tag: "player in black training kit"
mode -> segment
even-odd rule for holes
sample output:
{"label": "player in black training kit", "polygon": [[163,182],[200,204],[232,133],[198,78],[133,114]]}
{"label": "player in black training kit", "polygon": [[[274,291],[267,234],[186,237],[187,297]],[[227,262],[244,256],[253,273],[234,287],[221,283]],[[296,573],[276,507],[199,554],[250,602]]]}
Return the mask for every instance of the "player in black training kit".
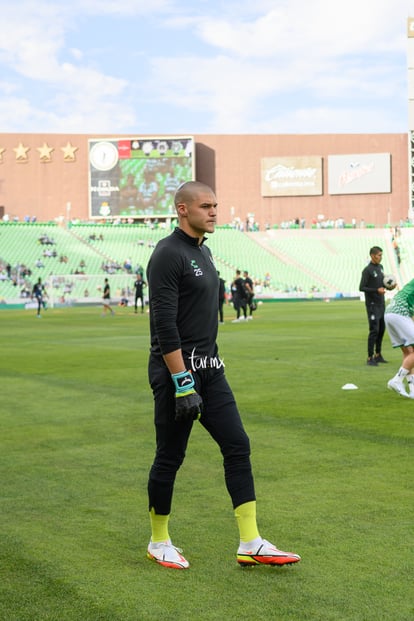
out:
{"label": "player in black training kit", "polygon": [[144,311],[144,296],[143,289],[146,285],[146,283],[142,278],[141,274],[137,274],[136,279],[134,283],[135,294],[134,305],[135,313],[137,313],[138,301],[140,298],[141,312],[142,314]]}
{"label": "player in black training kit", "polygon": [[146,556],[166,567],[184,569],[190,565],[179,549],[172,544],[169,533],[169,522],[175,478],[185,456],[187,445],[194,421],[198,419],[219,446],[223,457],[226,486],[231,498],[240,536],[237,560],[242,565],[270,564],[281,565],[298,562],[301,558],[295,554],[281,551],[260,536],[256,521],[256,499],[250,459],[250,443],[242,424],[235,400],[224,373],[224,365],[219,356],[216,340],[218,329],[217,305],[219,281],[211,253],[205,243],[204,233],[214,233],[217,209],[216,197],[210,187],[198,182],[187,182],[180,186],[174,196],[179,225],[172,234],[158,242],[148,264],[147,277],[149,288],[151,345],[149,364],[149,380],[154,396],[156,439],[156,453],[149,475],[148,487],[151,537]]}
{"label": "player in black training kit", "polygon": [[40,312],[42,307],[46,310],[46,303],[44,300],[45,292],[45,288],[40,278],[38,278],[38,281],[34,284],[31,295],[31,299],[36,298],[37,304],[37,317],[41,317]]}
{"label": "player in black training kit", "polygon": [[385,300],[384,295],[386,290],[383,283],[384,273],[381,263],[383,251],[380,247],[375,246],[370,249],[371,261],[362,271],[359,289],[365,296],[365,303],[369,327],[369,331],[367,343],[368,354],[367,363],[370,366],[378,366],[378,363],[385,363],[387,362],[383,357],[381,352],[383,339],[385,331],[385,322],[384,318],[385,310]]}

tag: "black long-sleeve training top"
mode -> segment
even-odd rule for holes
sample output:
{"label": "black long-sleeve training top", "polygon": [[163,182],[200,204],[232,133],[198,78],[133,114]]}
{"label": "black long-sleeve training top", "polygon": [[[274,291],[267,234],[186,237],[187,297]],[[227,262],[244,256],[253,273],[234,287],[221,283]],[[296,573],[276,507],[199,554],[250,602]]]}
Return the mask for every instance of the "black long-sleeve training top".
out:
{"label": "black long-sleeve training top", "polygon": [[383,284],[384,274],[382,265],[370,262],[362,271],[359,290],[365,294],[365,304],[368,306],[373,305],[385,308],[385,300],[384,295],[378,293],[378,289],[384,286]]}
{"label": "black long-sleeve training top", "polygon": [[147,269],[147,280],[149,289],[151,346],[151,354],[161,356],[181,348],[185,358],[200,356],[209,358],[218,355],[216,342],[218,326],[218,294],[219,280],[210,249],[202,243],[198,245],[198,239],[190,236],[177,227],[170,235],[158,242],[150,258]]}

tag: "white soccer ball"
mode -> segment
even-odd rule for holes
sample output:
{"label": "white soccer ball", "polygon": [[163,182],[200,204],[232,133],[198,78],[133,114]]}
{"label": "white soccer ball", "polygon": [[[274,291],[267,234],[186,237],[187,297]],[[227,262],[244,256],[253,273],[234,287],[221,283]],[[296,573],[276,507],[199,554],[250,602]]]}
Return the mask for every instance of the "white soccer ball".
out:
{"label": "white soccer ball", "polygon": [[384,287],[388,290],[390,290],[394,289],[397,283],[396,279],[393,274],[389,274],[384,276],[383,283]]}

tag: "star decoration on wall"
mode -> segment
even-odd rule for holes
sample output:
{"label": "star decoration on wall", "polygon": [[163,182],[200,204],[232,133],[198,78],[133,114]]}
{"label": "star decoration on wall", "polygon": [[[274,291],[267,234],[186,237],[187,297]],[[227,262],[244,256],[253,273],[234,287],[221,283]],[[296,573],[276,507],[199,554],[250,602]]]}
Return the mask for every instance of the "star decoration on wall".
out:
{"label": "star decoration on wall", "polygon": [[51,160],[51,154],[54,149],[53,147],[49,147],[47,143],[45,141],[42,146],[37,148],[39,152],[40,156],[40,160],[43,162],[50,162]]}
{"label": "star decoration on wall", "polygon": [[15,151],[16,156],[16,160],[19,162],[23,162],[28,161],[28,157],[27,152],[28,152],[30,148],[25,146],[20,142],[18,146],[18,147],[12,149]]}
{"label": "star decoration on wall", "polygon": [[0,146],[0,163],[4,162],[3,161],[3,153],[4,153],[6,149],[5,148],[1,148]]}
{"label": "star decoration on wall", "polygon": [[72,146],[70,142],[68,142],[65,147],[61,147],[62,152],[63,150],[64,156],[64,161],[67,162],[72,162],[76,160],[75,153],[78,149],[78,147]]}

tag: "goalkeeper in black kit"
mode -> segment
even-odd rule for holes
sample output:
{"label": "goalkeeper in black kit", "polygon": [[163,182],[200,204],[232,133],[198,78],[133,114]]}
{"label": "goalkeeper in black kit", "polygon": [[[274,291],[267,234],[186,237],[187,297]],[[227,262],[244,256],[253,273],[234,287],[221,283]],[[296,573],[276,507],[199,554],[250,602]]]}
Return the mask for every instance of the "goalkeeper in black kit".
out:
{"label": "goalkeeper in black kit", "polygon": [[217,210],[217,199],[210,187],[198,182],[186,182],[178,188],[174,199],[179,225],[172,234],[158,242],[148,263],[147,278],[149,289],[151,345],[148,372],[154,398],[156,442],[156,454],[149,474],[148,489],[151,536],[147,552],[147,557],[163,566],[176,569],[187,569],[189,565],[181,550],[171,543],[169,525],[175,477],[184,459],[189,438],[194,422],[198,421],[217,443],[223,456],[225,480],[239,530],[240,542],[236,560],[242,565],[282,565],[300,562],[300,556],[280,550],[259,535],[256,519],[256,499],[250,457],[250,443],[243,426],[233,394],[227,382],[216,342],[218,328],[217,305],[219,280],[210,250],[205,244],[205,233],[214,233]]}

